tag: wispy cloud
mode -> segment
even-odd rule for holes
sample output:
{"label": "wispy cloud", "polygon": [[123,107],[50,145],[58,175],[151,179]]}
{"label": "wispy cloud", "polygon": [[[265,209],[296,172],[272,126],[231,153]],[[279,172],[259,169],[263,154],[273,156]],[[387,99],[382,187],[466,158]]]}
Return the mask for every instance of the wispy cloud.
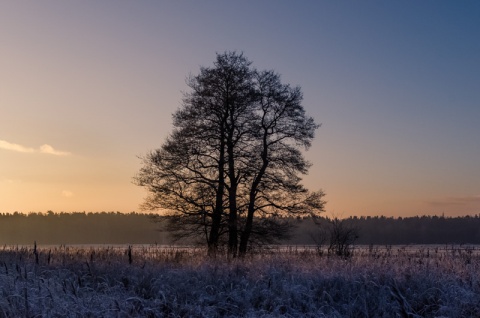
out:
{"label": "wispy cloud", "polygon": [[469,195],[471,196],[466,196],[448,197],[440,200],[430,201],[427,203],[433,206],[457,206],[457,207],[461,206],[472,205],[480,204],[480,195]]}
{"label": "wispy cloud", "polygon": [[15,180],[7,178],[0,178],[0,183],[12,184],[16,182],[19,182],[19,180]]}
{"label": "wispy cloud", "polygon": [[56,150],[51,146],[47,144],[45,144],[40,147],[40,152],[43,153],[55,155],[60,156],[66,156],[71,154],[72,153],[68,152]]}
{"label": "wispy cloud", "polygon": [[2,140],[0,140],[0,149],[10,150],[13,151],[27,153],[31,153],[35,152],[35,149],[23,146],[18,144],[12,143]]}
{"label": "wispy cloud", "polygon": [[62,196],[68,198],[72,197],[73,195],[73,193],[72,192],[67,190],[63,190],[62,192]]}
{"label": "wispy cloud", "polygon": [[45,144],[41,146],[37,149],[32,148],[23,146],[18,144],[8,142],[4,140],[0,140],[0,149],[8,150],[13,151],[25,153],[41,153],[54,155],[59,156],[67,156],[72,154],[69,152],[57,150],[55,149],[51,146],[47,144]]}

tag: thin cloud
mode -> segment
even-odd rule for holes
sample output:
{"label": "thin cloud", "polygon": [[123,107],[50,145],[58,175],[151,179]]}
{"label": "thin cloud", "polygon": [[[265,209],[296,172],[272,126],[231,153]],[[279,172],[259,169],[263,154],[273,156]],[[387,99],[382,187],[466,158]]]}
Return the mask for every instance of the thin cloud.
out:
{"label": "thin cloud", "polygon": [[21,145],[8,142],[4,140],[0,140],[0,149],[10,150],[13,151],[25,153],[34,153],[35,151],[35,149],[27,147],[25,147]]}
{"label": "thin cloud", "polygon": [[72,192],[67,190],[63,190],[62,192],[62,196],[68,198],[72,197],[73,195],[73,193]]}
{"label": "thin cloud", "polygon": [[47,144],[40,146],[38,150],[33,148],[27,147],[17,144],[8,142],[4,140],[0,140],[0,149],[8,150],[17,152],[28,153],[38,153],[49,154],[59,156],[67,156],[72,154],[69,152],[57,150],[55,149],[51,146]]}
{"label": "thin cloud", "polygon": [[473,205],[480,204],[480,195],[473,195],[469,196],[449,197],[442,200],[431,201],[427,203],[433,206],[460,206]]}
{"label": "thin cloud", "polygon": [[71,154],[72,153],[68,152],[56,150],[51,146],[47,144],[45,144],[40,147],[40,152],[42,153],[55,155],[60,156],[67,156]]}
{"label": "thin cloud", "polygon": [[0,183],[3,183],[12,184],[16,182],[15,180],[6,178],[2,178],[1,180],[0,178]]}

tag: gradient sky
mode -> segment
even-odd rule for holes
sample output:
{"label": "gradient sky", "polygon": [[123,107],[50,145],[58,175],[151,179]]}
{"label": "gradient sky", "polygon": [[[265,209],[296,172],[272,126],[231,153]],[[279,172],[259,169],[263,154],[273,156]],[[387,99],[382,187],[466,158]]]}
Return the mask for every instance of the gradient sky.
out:
{"label": "gradient sky", "polygon": [[186,77],[199,72],[199,66],[211,66],[216,53],[231,50],[243,51],[258,69],[274,69],[281,74],[283,82],[301,86],[304,94],[304,108],[321,124],[312,147],[305,155],[314,164],[304,182],[311,190],[322,189],[327,193],[327,212],[338,216],[361,215],[405,216],[431,214],[454,216],[480,213],[480,1],[280,1],[0,1],[0,212],[93,211],[138,211],[146,192],[131,183],[142,162],[136,157],[160,146],[171,129],[171,115],[180,105]]}

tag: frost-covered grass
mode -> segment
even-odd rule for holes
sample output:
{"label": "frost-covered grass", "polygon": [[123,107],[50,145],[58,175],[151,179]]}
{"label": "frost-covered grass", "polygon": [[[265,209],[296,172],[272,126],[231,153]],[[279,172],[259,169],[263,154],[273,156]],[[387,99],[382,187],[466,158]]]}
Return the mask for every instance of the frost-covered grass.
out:
{"label": "frost-covered grass", "polygon": [[202,250],[149,247],[133,247],[130,265],[127,247],[117,248],[37,248],[38,263],[32,248],[5,248],[0,251],[0,317],[199,317],[442,317],[480,317],[480,256],[468,250],[444,252],[433,249],[360,250],[350,259],[322,256],[313,251],[290,250],[274,253],[265,252],[252,255],[243,260],[227,260],[224,256],[210,261]]}

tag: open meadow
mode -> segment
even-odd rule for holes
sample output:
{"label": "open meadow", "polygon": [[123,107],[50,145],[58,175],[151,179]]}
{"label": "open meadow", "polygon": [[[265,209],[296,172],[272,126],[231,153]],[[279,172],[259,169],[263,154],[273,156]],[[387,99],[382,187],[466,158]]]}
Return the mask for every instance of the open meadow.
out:
{"label": "open meadow", "polygon": [[390,246],[357,248],[349,260],[323,254],[312,248],[284,248],[266,249],[242,259],[229,260],[222,256],[214,260],[206,258],[203,249],[153,246],[89,246],[28,246],[4,246],[0,253],[0,317],[9,317],[239,317],[469,317],[480,316],[480,251],[478,247],[440,246],[406,247]]}

